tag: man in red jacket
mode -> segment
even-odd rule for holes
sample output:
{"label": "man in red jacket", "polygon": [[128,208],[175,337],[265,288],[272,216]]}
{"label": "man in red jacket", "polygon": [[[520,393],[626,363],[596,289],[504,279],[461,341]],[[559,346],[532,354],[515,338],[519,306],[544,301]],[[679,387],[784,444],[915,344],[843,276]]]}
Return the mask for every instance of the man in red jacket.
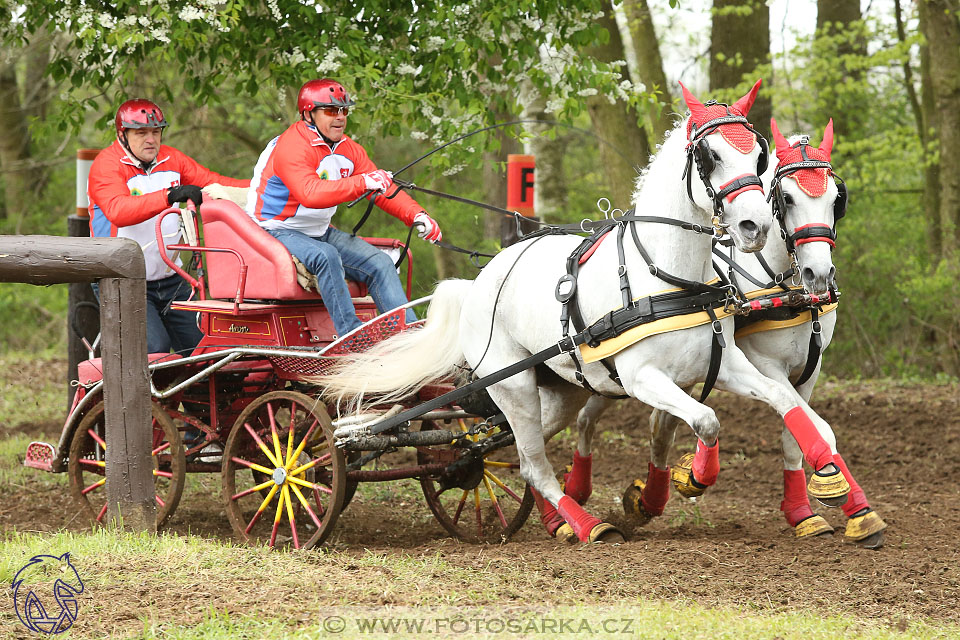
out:
{"label": "man in red jacket", "polygon": [[[373,191],[376,205],[408,226],[418,225],[420,237],[431,242],[439,241],[442,236],[438,225],[416,201],[393,185],[391,173],[376,168],[363,147],[344,134],[349,108],[355,104],[340,83],[329,79],[307,81],[300,90],[298,97],[299,120],[267,145],[256,166],[247,201],[247,212],[264,228],[275,237],[317,277],[319,290],[338,334],[342,336],[360,325],[344,277],[365,283],[378,309],[383,312],[405,304],[407,300],[392,260],[383,252],[360,239],[331,226],[331,220],[339,204]],[[407,319],[412,322],[417,317],[408,308]]]}
{"label": "man in red jacket", "polygon": [[[91,237],[126,237],[137,241],[143,250],[146,267],[147,293],[147,339],[148,353],[185,352],[191,352],[203,336],[197,326],[195,314],[169,309],[172,301],[189,299],[192,287],[162,261],[156,239],[155,231],[157,215],[176,203],[190,201],[199,206],[202,201],[201,188],[212,183],[247,188],[249,181],[225,177],[209,170],[178,150],[161,143],[163,129],[169,125],[159,107],[148,99],[127,100],[119,108],[115,116],[116,141],[98,154],[91,168],[88,180]],[[176,244],[180,237],[179,219],[172,215],[163,219],[162,230],[166,244]],[[174,258],[174,251],[168,251],[168,257]]]}

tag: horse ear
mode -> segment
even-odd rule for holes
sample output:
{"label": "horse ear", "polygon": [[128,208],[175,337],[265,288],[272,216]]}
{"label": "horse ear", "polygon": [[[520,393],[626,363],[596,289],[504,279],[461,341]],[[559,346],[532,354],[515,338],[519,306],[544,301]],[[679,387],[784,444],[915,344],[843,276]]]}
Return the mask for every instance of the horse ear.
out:
{"label": "horse ear", "polygon": [[825,153],[828,163],[830,160],[833,143],[833,122],[831,118],[825,128],[823,138],[819,149]]}
{"label": "horse ear", "polygon": [[776,150],[776,154],[778,158],[782,159],[784,154],[788,152],[790,145],[778,128],[775,118],[771,118],[771,128]]}
{"label": "horse ear", "polygon": [[706,113],[706,107],[684,86],[682,82],[679,83],[682,89],[683,96],[686,103],[691,112],[691,120],[696,121],[700,118],[699,117]]}
{"label": "horse ear", "polygon": [[753,105],[762,82],[762,78],[760,78],[749,92],[732,106],[740,111],[743,116],[746,116],[749,112]]}

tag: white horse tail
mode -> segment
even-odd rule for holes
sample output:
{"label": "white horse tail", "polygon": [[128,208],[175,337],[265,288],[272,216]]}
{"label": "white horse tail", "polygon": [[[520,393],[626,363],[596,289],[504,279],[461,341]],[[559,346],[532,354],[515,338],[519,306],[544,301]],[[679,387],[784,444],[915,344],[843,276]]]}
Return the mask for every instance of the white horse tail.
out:
{"label": "white horse tail", "polygon": [[428,383],[447,378],[464,359],[460,338],[460,312],[472,284],[470,280],[450,279],[439,282],[430,301],[424,326],[405,331],[376,344],[366,351],[337,358],[337,363],[323,375],[313,380],[323,387],[322,396],[329,401],[334,401],[341,406],[358,407],[364,396],[371,396],[379,403],[395,402],[412,394]]}

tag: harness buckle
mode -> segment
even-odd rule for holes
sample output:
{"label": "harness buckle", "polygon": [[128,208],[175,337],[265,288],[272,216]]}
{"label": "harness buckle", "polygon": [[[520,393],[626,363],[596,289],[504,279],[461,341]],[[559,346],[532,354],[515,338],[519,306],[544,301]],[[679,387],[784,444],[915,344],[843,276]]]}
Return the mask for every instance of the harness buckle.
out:
{"label": "harness buckle", "polygon": [[813,330],[813,334],[818,335],[822,334],[821,333],[821,324],[819,320],[817,320],[812,323]]}
{"label": "harness buckle", "polygon": [[624,264],[620,264],[618,268],[618,277],[623,278],[626,273],[626,265]]}
{"label": "harness buckle", "polygon": [[558,349],[559,347],[562,353],[568,353],[578,348],[572,336],[565,336],[557,343]]}
{"label": "harness buckle", "polygon": [[722,335],[723,331],[722,325],[719,319],[712,322],[713,333],[718,335]]}

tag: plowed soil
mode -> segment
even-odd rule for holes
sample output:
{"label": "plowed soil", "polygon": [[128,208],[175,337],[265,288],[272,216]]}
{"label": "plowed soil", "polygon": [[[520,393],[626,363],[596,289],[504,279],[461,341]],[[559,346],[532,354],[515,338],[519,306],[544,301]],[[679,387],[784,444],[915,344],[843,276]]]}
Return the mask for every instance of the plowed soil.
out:
{"label": "plowed soil", "polygon": [[[747,605],[766,610],[805,609],[885,620],[895,627],[917,617],[934,622],[960,622],[960,553],[957,542],[960,514],[956,479],[960,470],[960,391],[956,385],[918,385],[872,382],[852,384],[820,384],[812,406],[836,429],[839,448],[873,506],[889,526],[882,550],[865,550],[843,539],[845,520],[842,511],[813,505],[838,531],[833,535],[798,541],[779,511],[782,489],[779,418],[766,406],[716,391],[710,400],[721,420],[721,471],[718,484],[695,504],[673,494],[664,515],[639,529],[625,524],[618,498],[632,478],[645,476],[648,457],[648,408],[624,400],[604,418],[598,430],[594,467],[594,495],[587,507],[596,515],[624,526],[629,538],[623,545],[569,547],[546,536],[535,514],[515,537],[503,544],[483,547],[451,541],[429,512],[414,480],[364,487],[341,517],[328,546],[345,553],[443,554],[448,562],[474,566],[480,554],[496,562],[527,563],[534,570],[561,579],[572,600],[598,604],[646,599],[692,599],[704,605]],[[27,531],[87,528],[64,483],[58,487],[24,486],[20,492],[0,494],[0,528]],[[226,538],[233,537],[218,494],[219,475],[204,478],[206,491],[194,480],[167,528],[178,533]],[[575,437],[566,433],[550,444],[551,457],[558,467],[568,462]],[[693,448],[694,438],[686,428],[677,437],[676,457]],[[56,425],[35,425],[22,430],[56,432]],[[520,602],[536,598],[536,594],[517,593]]]}

